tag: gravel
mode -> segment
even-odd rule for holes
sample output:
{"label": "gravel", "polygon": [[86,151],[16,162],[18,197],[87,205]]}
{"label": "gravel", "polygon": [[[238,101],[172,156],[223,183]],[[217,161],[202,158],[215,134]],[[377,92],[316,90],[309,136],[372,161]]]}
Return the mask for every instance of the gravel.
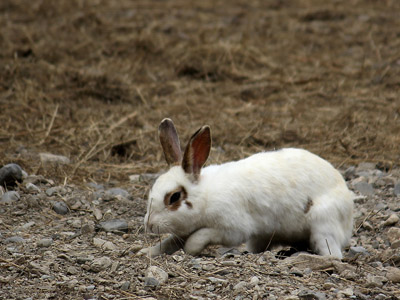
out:
{"label": "gravel", "polygon": [[[67,293],[71,299],[118,299],[122,298],[145,299],[278,299],[290,300],[309,299],[395,299],[399,297],[400,235],[398,200],[393,191],[393,181],[384,178],[399,180],[397,173],[381,173],[379,178],[384,185],[378,187],[373,194],[364,195],[354,188],[357,198],[355,205],[355,223],[351,246],[346,250],[342,261],[305,252],[297,253],[285,259],[277,259],[278,249],[258,254],[246,253],[243,247],[226,248],[218,246],[208,247],[201,256],[193,257],[182,251],[150,259],[136,254],[141,248],[155,243],[162,237],[148,236],[144,234],[143,223],[147,203],[133,187],[110,188],[118,195],[106,202],[95,195],[100,192],[93,187],[81,189],[73,185],[57,186],[52,180],[30,174],[15,191],[19,196],[19,200],[0,204],[2,215],[0,219],[0,250],[2,254],[0,280],[2,285],[0,299],[26,299],[30,297],[34,299],[56,298]],[[363,168],[362,173],[354,167],[354,174],[349,177],[349,186],[353,188],[351,181],[372,182],[376,177],[377,172]],[[24,188],[29,181],[39,188],[33,193]],[[99,183],[103,187],[109,191],[106,183]]]}

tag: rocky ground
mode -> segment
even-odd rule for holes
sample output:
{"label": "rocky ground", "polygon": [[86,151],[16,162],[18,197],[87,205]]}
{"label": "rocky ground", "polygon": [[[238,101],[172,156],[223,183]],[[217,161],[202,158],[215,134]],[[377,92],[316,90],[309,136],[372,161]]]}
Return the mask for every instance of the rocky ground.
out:
{"label": "rocky ground", "polygon": [[[375,168],[375,164],[363,163],[356,167],[350,167],[342,172],[349,185],[358,194],[355,203],[355,224],[351,248],[346,250],[343,262],[306,253],[295,253],[288,257],[278,255],[278,250],[259,254],[246,253],[242,247],[230,249],[210,246],[200,257],[193,257],[180,252],[151,259],[137,255],[138,250],[157,241],[160,237],[146,236],[143,229],[147,189],[156,176],[152,174],[132,174],[127,188],[92,182],[81,188],[71,184],[57,185],[50,178],[18,171],[18,166],[5,166],[0,171],[3,184],[9,171],[16,176],[22,176],[22,182],[12,188],[1,190],[0,213],[0,269],[0,299],[237,299],[382,299],[398,299],[400,295],[400,205],[400,171],[395,169],[388,173]],[[62,156],[56,163],[53,156],[51,164],[65,163]]]}

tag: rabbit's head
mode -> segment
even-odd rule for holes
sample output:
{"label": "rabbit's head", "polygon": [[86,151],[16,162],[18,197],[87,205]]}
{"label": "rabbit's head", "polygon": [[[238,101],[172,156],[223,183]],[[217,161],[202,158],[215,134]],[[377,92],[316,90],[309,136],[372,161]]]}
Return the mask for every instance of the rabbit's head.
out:
{"label": "rabbit's head", "polygon": [[169,171],[160,176],[156,181],[150,191],[149,195],[147,211],[145,218],[145,226],[148,231],[155,233],[171,233],[182,237],[187,236],[196,230],[201,218],[201,212],[204,207],[204,201],[198,196],[200,187],[198,183],[200,176],[201,169],[209,155],[211,147],[211,135],[209,126],[203,126],[192,136],[187,145],[183,154],[181,150],[178,134],[173,123],[170,119],[164,119],[159,126],[159,137],[167,163],[170,167]]}

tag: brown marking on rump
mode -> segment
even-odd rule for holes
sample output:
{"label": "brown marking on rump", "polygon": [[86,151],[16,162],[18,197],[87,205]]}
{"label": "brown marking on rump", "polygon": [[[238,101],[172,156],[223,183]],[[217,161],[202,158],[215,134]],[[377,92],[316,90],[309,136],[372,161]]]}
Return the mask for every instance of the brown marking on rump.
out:
{"label": "brown marking on rump", "polygon": [[307,203],[304,209],[304,213],[306,214],[308,213],[310,209],[313,204],[313,200],[309,197],[307,199]]}
{"label": "brown marking on rump", "polygon": [[[184,187],[181,186],[176,189],[166,194],[164,198],[164,203],[168,210],[175,211],[180,207],[182,202],[187,198],[187,193]],[[171,204],[170,201],[171,196],[176,192],[180,192],[181,194],[179,200]],[[190,205],[188,206],[191,206],[191,204],[189,201]]]}

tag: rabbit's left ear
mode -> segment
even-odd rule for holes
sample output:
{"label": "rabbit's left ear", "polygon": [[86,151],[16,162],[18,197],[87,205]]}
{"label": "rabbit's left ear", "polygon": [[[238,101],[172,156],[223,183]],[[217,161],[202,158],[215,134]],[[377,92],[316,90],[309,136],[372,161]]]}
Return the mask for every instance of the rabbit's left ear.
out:
{"label": "rabbit's left ear", "polygon": [[208,158],[210,152],[211,146],[211,136],[210,127],[207,125],[202,127],[197,131],[193,135],[190,139],[186,147],[183,158],[182,163],[182,167],[187,174],[192,174],[197,181],[201,168],[205,163]]}
{"label": "rabbit's left ear", "polygon": [[180,164],[182,159],[182,154],[178,134],[174,125],[171,119],[165,117],[160,124],[158,130],[160,142],[162,146],[166,161],[169,165]]}

